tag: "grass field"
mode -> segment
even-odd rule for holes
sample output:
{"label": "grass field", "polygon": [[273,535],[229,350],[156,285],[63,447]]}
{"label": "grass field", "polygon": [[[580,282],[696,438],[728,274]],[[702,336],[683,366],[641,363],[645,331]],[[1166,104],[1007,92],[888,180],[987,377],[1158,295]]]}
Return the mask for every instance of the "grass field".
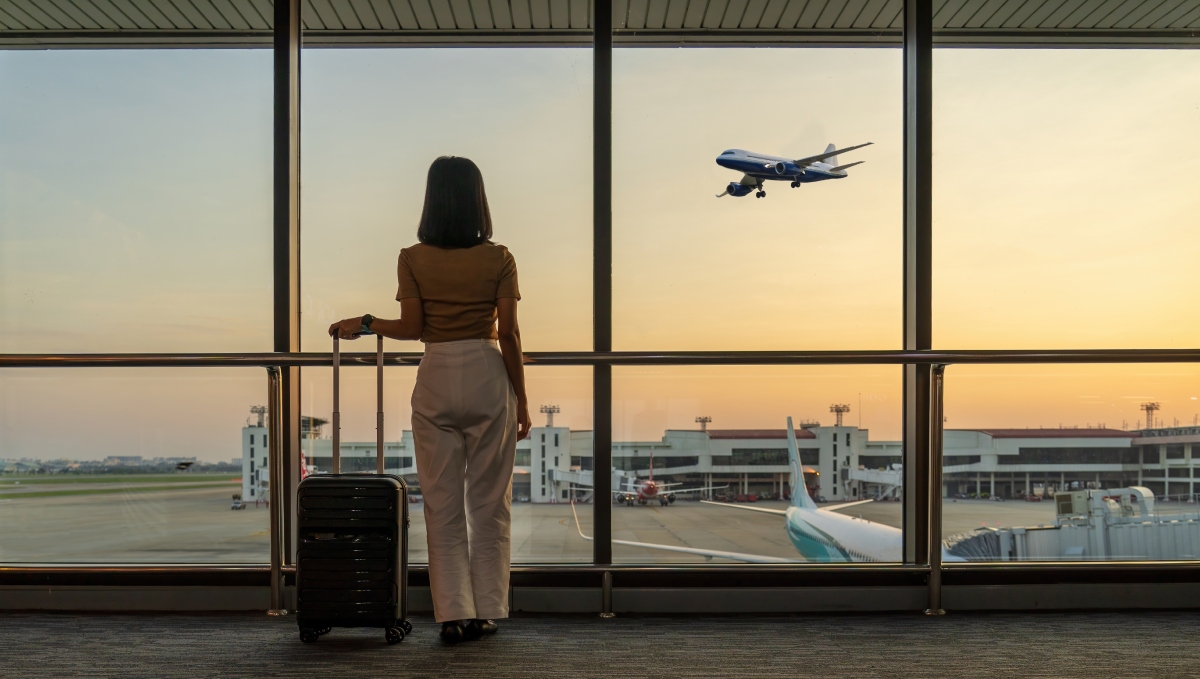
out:
{"label": "grass field", "polygon": [[6,476],[0,477],[0,489],[10,486],[74,484],[117,483],[191,483],[207,481],[240,480],[240,476],[234,473],[208,474],[176,473],[166,473],[164,474],[82,474]]}
{"label": "grass field", "polygon": [[241,478],[232,474],[205,474],[175,473],[162,474],[121,475],[117,474],[65,475],[18,477],[6,477],[0,480],[0,500],[18,500],[25,501],[41,498],[162,492],[205,488],[218,489],[223,493],[228,489],[230,493],[240,490]]}

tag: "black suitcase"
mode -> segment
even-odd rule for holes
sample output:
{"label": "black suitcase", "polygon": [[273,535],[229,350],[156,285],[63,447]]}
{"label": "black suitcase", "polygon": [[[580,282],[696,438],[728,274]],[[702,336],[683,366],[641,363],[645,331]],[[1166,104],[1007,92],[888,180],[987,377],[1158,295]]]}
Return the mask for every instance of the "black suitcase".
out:
{"label": "black suitcase", "polygon": [[333,473],[307,476],[298,486],[297,618],[302,642],[313,643],[334,627],[383,627],[388,644],[400,643],[413,628],[407,618],[408,493],[406,483],[399,476],[383,474],[384,450],[382,404],[382,337],[377,344],[379,409],[377,416],[377,474],[340,474],[339,351],[336,336],[334,342]]}

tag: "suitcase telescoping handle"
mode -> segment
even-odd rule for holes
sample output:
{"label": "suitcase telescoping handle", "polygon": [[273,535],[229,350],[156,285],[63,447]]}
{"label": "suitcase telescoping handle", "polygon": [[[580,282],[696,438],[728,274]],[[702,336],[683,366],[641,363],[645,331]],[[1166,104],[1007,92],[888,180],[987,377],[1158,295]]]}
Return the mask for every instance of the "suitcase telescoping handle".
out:
{"label": "suitcase telescoping handle", "polygon": [[[333,430],[332,453],[332,474],[340,473],[341,462],[340,439],[340,348],[339,339],[336,332],[333,337],[333,407],[332,422]],[[383,400],[384,396],[383,379],[384,353],[384,339],[382,335],[377,335],[376,363],[377,367],[377,404],[376,473],[384,474],[384,456],[385,452]]]}

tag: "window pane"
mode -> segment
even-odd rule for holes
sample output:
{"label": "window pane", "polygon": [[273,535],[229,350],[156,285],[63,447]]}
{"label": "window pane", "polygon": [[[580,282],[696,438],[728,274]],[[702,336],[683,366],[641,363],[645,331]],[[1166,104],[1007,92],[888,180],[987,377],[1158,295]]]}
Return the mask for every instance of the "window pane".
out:
{"label": "window pane", "polygon": [[[303,349],[328,352],[327,328],[332,320],[369,313],[386,318],[397,317],[397,259],[400,249],[415,244],[429,165],[439,155],[460,155],[473,159],[483,172],[494,228],[494,241],[508,246],[517,261],[522,296],[521,324],[525,350],[575,350],[591,348],[591,178],[591,51],[582,49],[308,49],[304,54],[303,140],[304,158],[302,272]],[[400,349],[416,350],[415,342]]]}
{"label": "window pane", "polygon": [[943,534],[947,559],[975,561],[1164,560],[1200,558],[1200,513],[1196,508],[1198,480],[1194,464],[1200,461],[1200,365],[1133,365],[955,366],[947,369],[943,482]]}
{"label": "window pane", "polygon": [[223,50],[0,51],[0,268],[0,352],[268,351],[271,346],[271,54],[270,50]]}
{"label": "window pane", "polygon": [[[613,555],[617,563],[715,563],[901,561],[902,510],[901,369],[892,366],[766,367],[614,368],[614,507],[612,511]],[[786,431],[788,417],[794,419],[798,460],[791,462]],[[804,490],[795,487],[795,467],[803,468]]]}
{"label": "window pane", "polygon": [[[902,74],[900,49],[731,48],[670,50],[616,49],[613,60],[614,347],[625,350],[679,350],[880,349],[898,347],[901,341],[902,205]],[[755,173],[784,161],[783,181],[764,180],[766,198],[757,199],[736,163],[757,163]],[[842,148],[868,142],[875,144],[833,158],[800,174],[793,161],[824,153],[830,143]],[[729,167],[724,150],[749,151]],[[866,163],[842,174],[831,169],[860,161]],[[792,175],[800,178],[801,188],[791,189]],[[716,196],[734,187],[734,195]]]}
{"label": "window pane", "polygon": [[[591,368],[580,367],[526,367],[527,390],[535,424],[530,437],[518,443],[512,490],[511,562],[516,563],[575,563],[592,561],[592,544],[580,538],[572,512],[572,495],[581,503],[574,508],[585,532],[591,533],[592,513],[591,496],[580,481],[591,483],[592,435]],[[420,483],[416,473],[410,402],[416,376],[415,368],[399,367],[385,370],[385,470],[402,475],[409,485],[410,498],[418,499],[410,507],[410,563],[427,563],[428,553]],[[343,368],[341,375],[342,472],[376,470],[376,368]],[[331,368],[304,368],[302,386],[303,414],[316,417],[312,435],[301,444],[308,464],[315,465],[314,473],[329,473],[332,468],[331,414],[332,372]],[[558,409],[553,414],[536,412],[542,407]]]}
{"label": "window pane", "polygon": [[1049,348],[1192,347],[1200,343],[1200,320],[1182,311],[1200,302],[1200,281],[1194,263],[1200,251],[1200,122],[1194,114],[1200,105],[1200,55],[1192,50],[991,50],[949,49],[935,51],[934,125],[934,346],[949,348]]}
{"label": "window pane", "polygon": [[269,510],[262,498],[270,482],[266,470],[267,431],[252,408],[266,403],[267,379],[263,369],[229,368],[149,369],[0,369],[0,526],[0,563],[266,563],[269,558]]}

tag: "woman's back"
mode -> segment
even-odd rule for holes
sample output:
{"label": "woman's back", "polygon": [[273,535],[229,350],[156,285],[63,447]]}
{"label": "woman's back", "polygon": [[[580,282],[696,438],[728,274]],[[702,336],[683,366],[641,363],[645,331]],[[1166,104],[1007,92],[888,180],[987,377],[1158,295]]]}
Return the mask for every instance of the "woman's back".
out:
{"label": "woman's back", "polygon": [[399,288],[396,299],[417,298],[421,300],[424,317],[423,342],[430,343],[477,339],[496,339],[497,299],[504,298],[520,299],[514,258],[504,246],[487,242],[468,248],[442,248],[422,243],[403,249],[399,255],[398,270]]}

